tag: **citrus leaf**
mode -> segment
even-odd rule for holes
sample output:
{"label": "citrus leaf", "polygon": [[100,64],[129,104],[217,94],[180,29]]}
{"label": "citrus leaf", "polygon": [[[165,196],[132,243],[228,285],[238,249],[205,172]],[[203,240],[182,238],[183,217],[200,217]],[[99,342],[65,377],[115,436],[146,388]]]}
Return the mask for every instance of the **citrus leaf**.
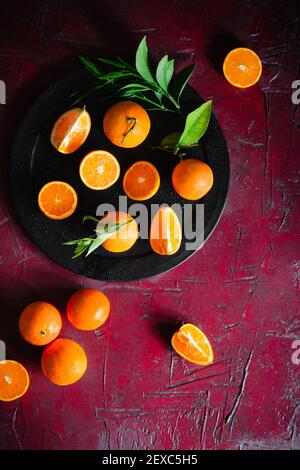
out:
{"label": "citrus leaf", "polygon": [[164,148],[168,148],[172,149],[177,147],[175,146],[177,146],[182,133],[176,132],[174,132],[164,137],[162,141],[161,142],[160,147]]}
{"label": "citrus leaf", "polygon": [[86,58],[82,56],[79,56],[79,58],[82,63],[89,72],[98,78],[103,76],[102,75],[102,74],[98,68],[93,62]]}
{"label": "citrus leaf", "polygon": [[85,223],[87,221],[92,221],[96,223],[100,222],[98,221],[100,220],[92,216],[88,215],[86,216],[84,216],[82,222]]}
{"label": "citrus leaf", "polygon": [[135,59],[136,68],[138,72],[145,80],[149,82],[154,82],[153,77],[149,66],[148,55],[148,49],[147,45],[146,36],[144,36],[144,37],[140,43],[136,52],[136,61]]}
{"label": "citrus leaf", "polygon": [[201,137],[203,136],[207,129],[209,122],[211,114],[212,105],[212,101],[209,100],[193,111],[187,115],[186,121],[185,128],[178,142],[178,146],[192,145],[198,142]]}
{"label": "citrus leaf", "polygon": [[100,231],[98,228],[101,223],[101,221],[98,225],[96,232],[97,232],[97,236],[91,244],[86,255],[87,256],[88,256],[95,250],[100,246],[115,233],[123,226],[128,224],[128,223],[132,221],[126,221],[128,222],[113,224],[115,225],[108,225],[108,224],[104,222],[105,224],[103,227],[103,231]]}
{"label": "citrus leaf", "polygon": [[168,59],[168,55],[164,55],[166,56],[163,56],[159,63],[157,67],[156,73],[156,77],[157,81],[161,87],[164,91],[167,91],[170,81],[173,75],[174,69],[174,60],[169,61]]}
{"label": "citrus leaf", "polygon": [[174,95],[178,102],[193,72],[196,64],[192,64],[183,69],[175,76],[174,80],[174,84],[173,89],[174,87]]}

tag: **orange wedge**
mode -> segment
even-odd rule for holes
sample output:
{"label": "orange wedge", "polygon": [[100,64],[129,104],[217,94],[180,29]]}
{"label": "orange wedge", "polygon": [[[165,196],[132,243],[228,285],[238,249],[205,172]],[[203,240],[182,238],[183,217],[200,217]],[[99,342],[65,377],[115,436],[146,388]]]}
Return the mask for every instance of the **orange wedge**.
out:
{"label": "orange wedge", "polygon": [[223,72],[225,77],[230,84],[236,87],[241,88],[246,88],[251,86],[255,84],[259,79],[261,75],[262,71],[262,64],[260,59],[256,53],[250,49],[246,48],[236,48],[229,52],[226,57],[223,64]]}
{"label": "orange wedge", "polygon": [[133,164],[126,172],[124,176],[123,183],[123,189],[127,196],[134,200],[140,201],[149,199],[158,191],[160,184],[160,177],[158,172],[154,165],[147,161],[140,161]]}
{"label": "orange wedge", "polygon": [[120,173],[120,166],[118,160],[109,152],[102,150],[95,150],[86,155],[81,162],[79,171],[81,179],[85,185],[91,189],[98,190],[103,190],[113,185],[119,177]]}
{"label": "orange wedge", "polygon": [[170,207],[161,207],[155,215],[151,223],[150,232],[150,244],[154,252],[161,255],[171,255],[177,252],[180,247],[182,239],[182,232],[180,223],[178,218],[174,210]]}
{"label": "orange wedge", "polygon": [[28,373],[26,369],[19,363],[15,361],[11,360],[5,360],[0,362],[0,401],[6,401],[6,402],[15,400],[19,398],[25,394],[29,386],[30,381]]}
{"label": "orange wedge", "polygon": [[171,342],[174,349],[179,355],[190,362],[200,365],[204,366],[212,364],[214,358],[213,351],[208,339],[205,335],[199,328],[192,324],[187,323],[180,327],[180,328],[173,336]]}
{"label": "orange wedge", "polygon": [[76,192],[72,186],[65,182],[59,181],[52,181],[43,186],[39,193],[38,198],[38,204],[40,209],[48,218],[56,220],[64,219],[72,215],[76,209],[78,200]]}
{"label": "orange wedge", "polygon": [[52,144],[60,153],[69,154],[74,152],[84,143],[88,136],[91,128],[91,121],[89,113],[84,109],[78,108],[74,108],[61,115],[55,123],[51,131],[50,140]]}

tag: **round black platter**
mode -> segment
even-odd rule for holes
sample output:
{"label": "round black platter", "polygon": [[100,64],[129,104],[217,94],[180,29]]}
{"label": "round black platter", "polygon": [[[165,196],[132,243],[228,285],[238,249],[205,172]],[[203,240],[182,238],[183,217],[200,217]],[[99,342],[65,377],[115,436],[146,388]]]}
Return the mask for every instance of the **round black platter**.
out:
{"label": "round black platter", "polygon": [[[10,166],[10,185],[12,202],[18,219],[31,240],[55,262],[76,273],[99,280],[128,281],[149,277],[168,271],[190,257],[196,250],[186,251],[184,237],[179,252],[170,256],[159,256],[152,251],[148,240],[139,239],[131,249],[121,254],[110,254],[101,247],[88,257],[83,256],[72,260],[73,247],[63,246],[63,242],[87,236],[92,236],[94,227],[88,223],[82,224],[83,215],[95,215],[97,207],[102,203],[111,203],[118,209],[119,195],[123,195],[122,180],[125,172],[132,163],[139,160],[149,160],[158,168],[161,178],[161,187],[154,197],[145,202],[148,208],[152,204],[182,204],[190,202],[179,197],[173,189],[171,180],[172,170],[179,160],[171,154],[162,151],[152,150],[150,146],[158,145],[163,137],[172,132],[183,130],[184,118],[178,114],[155,111],[150,112],[151,122],[151,131],[145,142],[135,149],[123,149],[115,146],[106,139],[102,129],[102,121],[105,112],[112,103],[102,102],[97,95],[88,96],[79,106],[85,105],[91,116],[92,126],[88,139],[78,151],[69,155],[62,155],[53,148],[49,138],[51,129],[56,119],[65,111],[74,105],[74,93],[93,85],[96,81],[83,68],[62,78],[47,89],[30,108],[16,134],[13,145]],[[221,129],[213,114],[208,129],[201,141],[200,147],[189,150],[188,156],[205,161],[211,166],[214,174],[214,185],[210,192],[202,199],[193,203],[194,209],[196,203],[203,203],[205,212],[204,239],[206,240],[216,225],[224,207],[229,183],[230,167],[227,146]],[[94,149],[105,149],[114,154],[120,162],[121,174],[117,183],[107,190],[101,191],[93,191],[84,186],[80,179],[78,171],[80,161],[85,154]],[[76,189],[79,199],[77,210],[70,218],[60,221],[54,221],[47,218],[40,212],[37,202],[37,196],[40,189],[45,183],[52,180],[62,180],[68,182]],[[188,86],[182,98],[182,109],[186,113],[194,109],[204,101]],[[128,199],[128,207],[136,202]]]}

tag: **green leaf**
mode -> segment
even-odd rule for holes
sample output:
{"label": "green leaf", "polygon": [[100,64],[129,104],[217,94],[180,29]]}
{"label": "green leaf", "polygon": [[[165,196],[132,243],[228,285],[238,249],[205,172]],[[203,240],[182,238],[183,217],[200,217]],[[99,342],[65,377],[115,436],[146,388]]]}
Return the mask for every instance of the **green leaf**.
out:
{"label": "green leaf", "polygon": [[195,66],[195,64],[191,64],[179,72],[174,78],[174,87],[173,85],[174,91],[174,96],[178,102],[190,78],[193,73]]}
{"label": "green leaf", "polygon": [[165,148],[175,149],[178,144],[179,140],[181,136],[181,133],[177,132],[173,132],[175,133],[172,133],[163,138],[163,139],[161,142],[160,147]]}
{"label": "green leaf", "polygon": [[148,49],[147,45],[146,36],[144,36],[144,37],[140,43],[136,52],[136,58],[135,62],[136,68],[138,72],[145,80],[149,82],[153,82],[154,80],[149,66],[148,55]]}
{"label": "green leaf", "polygon": [[123,226],[128,224],[131,221],[128,221],[123,223],[119,223],[109,226],[106,222],[106,224],[107,225],[103,226],[103,231],[101,232],[97,227],[97,236],[94,241],[90,245],[87,253],[86,256],[88,256],[95,250],[100,246]]}
{"label": "green leaf", "polygon": [[156,77],[157,81],[161,87],[164,91],[167,91],[168,87],[169,84],[173,74],[174,68],[174,61],[169,61],[168,59],[168,55],[164,55],[158,64],[156,72]]}
{"label": "green leaf", "polygon": [[92,216],[88,215],[86,216],[84,216],[82,222],[85,223],[87,221],[92,221],[96,223],[100,222],[98,221],[100,220]]}
{"label": "green leaf", "polygon": [[102,73],[94,63],[88,59],[82,56],[79,56],[79,58],[82,63],[89,72],[98,78],[102,76]]}
{"label": "green leaf", "polygon": [[107,65],[109,65],[113,67],[122,69],[126,68],[126,65],[122,63],[119,59],[117,60],[102,58],[98,58],[97,60]]}
{"label": "green leaf", "polygon": [[186,121],[185,128],[178,142],[178,146],[192,145],[198,142],[201,137],[203,136],[207,129],[209,122],[211,114],[212,105],[212,101],[209,100],[193,111],[187,115]]}

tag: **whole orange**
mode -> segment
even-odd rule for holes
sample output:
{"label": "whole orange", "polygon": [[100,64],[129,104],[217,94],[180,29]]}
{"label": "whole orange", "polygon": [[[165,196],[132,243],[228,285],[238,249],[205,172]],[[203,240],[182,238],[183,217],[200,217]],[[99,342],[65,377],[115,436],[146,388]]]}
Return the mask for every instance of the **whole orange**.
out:
{"label": "whole orange", "polygon": [[110,312],[110,302],[106,295],[102,292],[96,289],[90,289],[86,288],[77,291],[71,296],[67,304],[67,309],[66,311],[68,319],[73,326],[81,330],[93,330],[98,328],[106,322]]}
{"label": "whole orange", "polygon": [[61,316],[59,312],[52,304],[45,302],[35,302],[28,305],[22,312],[19,319],[19,330],[22,337],[28,342],[34,345],[41,346],[48,344],[58,336],[61,330],[62,324]]}
{"label": "whole orange", "polygon": [[138,237],[138,228],[137,224],[133,218],[128,214],[124,212],[120,211],[111,211],[101,219],[96,229],[101,229],[104,223],[108,223],[109,225],[113,225],[119,223],[124,223],[128,221],[129,223],[123,226],[102,244],[102,247],[106,250],[110,252],[121,252],[126,251],[132,247],[136,241]]}
{"label": "whole orange", "polygon": [[68,385],[76,382],[85,374],[87,367],[87,358],[84,350],[78,343],[70,339],[62,338],[58,338],[48,345],[45,348],[42,354],[41,363],[42,370],[44,374],[48,379],[48,380],[57,385]]}
{"label": "whole orange", "polygon": [[103,122],[103,127],[106,137],[114,144],[120,147],[130,148],[138,146],[145,140],[149,133],[151,125],[150,119],[148,114],[144,108],[138,104],[132,101],[123,101],[113,105],[105,114]]}
{"label": "whole orange", "polygon": [[175,191],[182,197],[189,200],[197,200],[203,197],[211,188],[213,184],[213,173],[209,165],[202,161],[194,159],[188,159],[182,161],[175,166],[172,175],[172,181]]}

